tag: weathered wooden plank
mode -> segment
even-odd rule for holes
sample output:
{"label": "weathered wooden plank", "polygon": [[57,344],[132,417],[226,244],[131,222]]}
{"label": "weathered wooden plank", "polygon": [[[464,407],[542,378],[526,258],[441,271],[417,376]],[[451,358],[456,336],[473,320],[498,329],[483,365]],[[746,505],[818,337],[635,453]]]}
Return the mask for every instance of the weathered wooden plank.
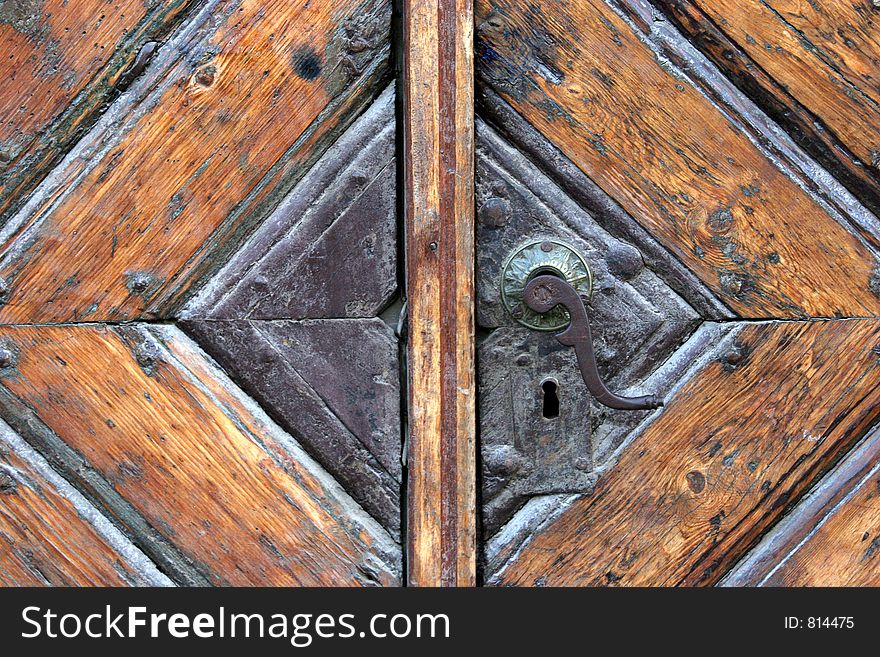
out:
{"label": "weathered wooden plank", "polygon": [[165,0],[148,4],[140,0],[78,0],[21,0],[0,5],[0,39],[4,54],[0,61],[0,79],[3,83],[0,99],[0,218],[16,206],[82,134],[117,92],[117,87],[130,82],[136,71],[130,69],[144,62],[160,40],[184,15],[195,0]]}
{"label": "weathered wooden plank", "polygon": [[880,368],[874,348],[880,338],[880,322],[868,319],[792,323],[742,324],[710,352],[711,356],[668,401],[664,411],[626,446],[615,466],[600,479],[592,495],[581,498],[538,532],[491,581],[496,584],[543,585],[701,585],[714,583],[782,514],[789,503],[798,499],[811,483],[880,417]]}
{"label": "weathered wooden plank", "polygon": [[846,502],[812,534],[807,542],[784,560],[779,569],[770,574],[763,584],[767,586],[877,586],[880,582],[880,571],[878,551],[880,547],[880,506],[878,502],[878,490],[880,486],[880,471],[875,467],[870,478],[857,488]]}
{"label": "weathered wooden plank", "polygon": [[[689,374],[714,359],[716,346],[724,343],[741,327],[733,322],[718,323],[708,322],[702,324],[662,365],[636,387],[627,389],[626,393],[639,394],[647,389],[667,400],[687,379]],[[490,575],[500,571],[541,526],[546,525],[565,511],[579,496],[566,494],[558,495],[551,494],[534,497],[524,504],[499,531],[487,539],[484,545],[484,571]],[[592,441],[593,472],[590,488],[580,492],[591,493],[597,481],[616,464],[623,440],[631,439],[648,417],[648,413],[635,413],[638,417],[635,425],[625,421],[613,421],[610,432],[600,421],[599,428],[605,435],[594,437]],[[594,422],[592,416],[589,420],[582,416],[582,422]],[[591,416],[595,411],[595,401],[590,409]],[[481,350],[488,340],[480,344]]]}
{"label": "weathered wooden plank", "polygon": [[379,319],[353,320],[271,321],[187,320],[182,325],[249,395],[253,396],[282,427],[297,438],[307,451],[343,485],[351,496],[396,536],[400,527],[401,445],[399,366],[397,342],[388,327]]}
{"label": "weathered wooden plank", "polygon": [[473,187],[474,114],[473,109],[473,10],[471,0],[406,0],[403,4],[403,113],[404,201],[407,261],[409,414],[408,485],[408,579],[413,586],[474,585],[476,577],[475,390],[474,374]]}
{"label": "weathered wooden plank", "polygon": [[[240,393],[191,341],[172,327],[60,325],[3,327],[3,339],[15,362],[3,370],[2,386],[34,411],[39,420],[84,458],[159,534],[169,541],[210,583],[237,585],[368,585],[397,583],[399,575],[399,549],[384,530],[368,516],[297,445]],[[121,514],[116,521],[126,525],[138,544],[149,540]],[[79,484],[82,473],[74,470],[65,474]]]}
{"label": "weathered wooden plank", "polygon": [[712,289],[730,308],[747,317],[860,316],[880,311],[880,299],[873,293],[876,262],[872,253],[767,156],[743,132],[636,33],[635,28],[600,0],[544,7],[505,0],[478,1],[478,72],[484,84],[495,90]]}
{"label": "weathered wooden plank", "polygon": [[29,446],[4,423],[0,422],[0,553],[0,586],[82,586],[167,585],[172,583],[105,518],[61,477]]}
{"label": "weathered wooden plank", "polygon": [[880,431],[874,430],[858,447],[850,453],[796,506],[761,541],[720,583],[726,586],[875,586],[880,582],[880,566],[875,556],[880,546],[880,506],[877,501],[880,482]]}
{"label": "weathered wooden plank", "polygon": [[[382,90],[378,85],[388,71],[389,0],[352,0],[286,4],[269,11],[260,0],[218,0],[204,10],[201,23],[161,51],[169,50],[155,77],[141,87],[143,97],[123,99],[56,174],[6,231],[15,234],[0,262],[7,289],[0,316],[4,322],[51,322],[67,320],[101,320],[162,315],[188,294],[192,280],[215,268],[293,184],[358,110]],[[93,152],[85,165],[79,157]]]}
{"label": "weathered wooden plank", "polygon": [[[827,208],[830,213],[850,229],[876,253],[880,245],[880,223],[875,215],[807,152],[775,121],[748,97],[734,81],[725,76],[700,50],[688,41],[671,20],[646,0],[621,0],[614,6],[642,32],[659,58],[669,61],[681,72],[751,138],[768,157]],[[816,121],[815,128],[821,131],[821,125]],[[841,176],[839,168],[834,173]]]}
{"label": "weathered wooden plank", "polygon": [[[544,175],[573,201],[589,213],[598,225],[613,237],[631,244],[637,248],[646,267],[652,271],[704,318],[717,320],[734,318],[735,314],[720,301],[701,281],[612,199],[508,104],[489,88],[481,87],[477,100],[478,114],[491,123],[491,127],[478,117],[476,124],[479,156],[480,139],[496,131],[511,143],[508,149],[514,153],[503,159],[528,161],[533,171],[537,170],[540,178],[523,181],[530,191],[546,187],[542,179]],[[477,214],[478,230],[482,218]],[[480,266],[478,245],[477,271]]]}
{"label": "weathered wooden plank", "polygon": [[181,316],[196,319],[283,319],[371,317],[382,311],[397,290],[397,231],[394,90],[389,86],[363,116],[359,118],[313,167],[251,238],[182,310]]}
{"label": "weathered wooden plank", "polygon": [[800,145],[823,163],[876,213],[880,207],[880,115],[878,77],[880,70],[880,43],[876,38],[874,24],[878,17],[878,9],[870,3],[811,3],[777,0],[757,3],[744,3],[725,0],[660,0],[658,4],[707,56],[791,132]]}

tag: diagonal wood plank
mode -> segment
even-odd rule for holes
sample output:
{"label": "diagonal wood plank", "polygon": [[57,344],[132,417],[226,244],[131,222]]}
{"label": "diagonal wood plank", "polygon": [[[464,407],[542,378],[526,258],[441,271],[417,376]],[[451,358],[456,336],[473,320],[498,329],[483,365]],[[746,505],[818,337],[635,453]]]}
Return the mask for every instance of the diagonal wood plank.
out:
{"label": "diagonal wood plank", "polygon": [[28,445],[5,424],[0,421],[0,586],[77,586],[170,585],[170,581],[104,517],[62,478]]}
{"label": "diagonal wood plank", "polygon": [[116,85],[121,85],[136,72],[128,67],[143,60],[157,47],[155,40],[161,39],[194,4],[196,0],[165,0],[149,3],[138,0],[116,0],[110,3],[105,0],[10,0],[0,4],[0,42],[3,46],[0,62],[0,76],[3,86],[0,96],[0,217],[16,205],[51,168],[104,108],[104,104],[116,94]]}
{"label": "diagonal wood plank", "polygon": [[725,586],[876,586],[880,583],[880,470],[880,431],[875,429],[859,446],[850,453],[798,504],[761,541],[721,582]]}
{"label": "diagonal wood plank", "polygon": [[64,184],[46,184],[7,229],[8,242],[0,266],[6,289],[0,319],[11,322],[43,322],[121,319],[160,315],[185,297],[193,280],[217,266],[279,199],[361,107],[379,93],[381,80],[388,72],[389,0],[351,0],[285,4],[268,11],[261,0],[218,0],[205,9],[198,24],[169,47],[155,78],[142,85],[142,97],[125,99],[54,175]]}
{"label": "diagonal wood plank", "polygon": [[787,557],[777,570],[773,571],[762,584],[769,586],[846,586],[875,587],[880,583],[880,498],[880,472],[876,466],[871,474],[833,514],[823,522],[795,552]]}
{"label": "diagonal wood plank", "polygon": [[[1,329],[5,348],[14,354],[14,362],[3,371],[2,384],[113,487],[152,528],[178,549],[185,559],[211,583],[235,585],[357,585],[393,584],[398,581],[400,548],[295,443],[237,391],[196,346],[175,328],[132,326],[114,328],[98,325],[58,325],[54,326],[8,326]],[[116,515],[141,545],[149,542],[124,515]],[[81,471],[66,473],[80,484]]]}
{"label": "diagonal wood plank", "polygon": [[[665,410],[628,445],[613,468],[600,479],[592,495],[575,500],[569,508],[536,532],[534,536],[490,582],[494,584],[535,585],[700,585],[713,583],[782,515],[788,503],[799,498],[812,482],[880,417],[880,368],[876,348],[880,338],[880,322],[872,320],[840,320],[796,323],[784,322],[745,324],[718,345],[709,362],[701,366],[667,402]],[[851,366],[839,367],[844,358]]]}
{"label": "diagonal wood plank", "polygon": [[657,3],[715,64],[789,129],[801,145],[821,160],[876,212],[880,206],[880,88],[877,83],[880,42],[876,37],[875,23],[880,17],[877,7],[868,2],[803,2],[795,0],[773,0],[745,3],[728,0],[662,0]]}
{"label": "diagonal wood plank", "polygon": [[745,317],[864,316],[880,312],[880,299],[876,294],[876,256],[783,171],[680,72],[659,56],[631,25],[601,0],[562,4],[548,3],[527,4],[506,0],[478,0],[478,70],[483,83],[496,91],[709,286],[731,308]]}

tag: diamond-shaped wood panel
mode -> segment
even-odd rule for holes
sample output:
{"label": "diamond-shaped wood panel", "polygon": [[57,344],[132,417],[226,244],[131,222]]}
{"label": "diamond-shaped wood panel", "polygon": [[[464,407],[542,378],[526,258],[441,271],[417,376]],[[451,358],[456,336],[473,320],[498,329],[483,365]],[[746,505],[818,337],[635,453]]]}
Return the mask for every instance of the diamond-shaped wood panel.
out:
{"label": "diamond-shaped wood panel", "polygon": [[[398,293],[394,99],[389,70],[391,4],[381,0],[299,3],[267,9],[260,0],[134,4],[30,2],[0,9],[0,29],[29,43],[29,66],[55,41],[62,44],[56,65],[70,65],[66,78],[54,80],[52,71],[37,71],[48,103],[3,125],[15,135],[3,142],[5,214],[0,337],[0,414],[8,424],[0,444],[0,539],[5,543],[0,578],[3,584],[389,585],[400,581],[400,379],[395,300]],[[5,106],[29,107],[20,83],[3,87]],[[98,101],[113,103],[85,134],[63,123],[69,119],[88,129]],[[24,56],[3,64],[15,80],[25,74]],[[46,146],[38,132],[67,135]],[[83,26],[70,36],[52,35],[70,25]]]}
{"label": "diamond-shaped wood panel", "polygon": [[[481,424],[486,582],[499,585],[707,585],[877,583],[876,514],[871,511],[876,464],[876,348],[880,302],[874,104],[877,70],[870,33],[878,11],[868,2],[839,6],[835,3],[603,0],[569,3],[480,0],[476,3],[478,108],[481,115],[478,224]],[[667,406],[655,412],[608,411],[590,400],[573,355],[551,335],[521,328],[499,302],[499,272],[508,253],[533,238],[566,241],[582,253],[597,279],[587,304],[601,372],[612,388],[630,394],[659,393]]]}

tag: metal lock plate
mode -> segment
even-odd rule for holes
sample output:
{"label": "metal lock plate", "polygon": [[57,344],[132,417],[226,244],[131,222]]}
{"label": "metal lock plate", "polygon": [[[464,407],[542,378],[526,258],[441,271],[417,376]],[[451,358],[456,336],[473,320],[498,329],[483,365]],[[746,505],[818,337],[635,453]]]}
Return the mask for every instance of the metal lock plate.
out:
{"label": "metal lock plate", "polygon": [[[554,335],[512,326],[498,329],[480,345],[478,363],[481,432],[483,527],[490,535],[498,530],[510,516],[530,498],[536,495],[586,493],[591,491],[595,481],[589,407],[589,394],[579,372],[574,351],[558,343]],[[556,404],[553,410],[548,403],[551,394]]]}
{"label": "metal lock plate", "polygon": [[501,296],[503,304],[514,319],[524,326],[541,331],[552,331],[564,328],[569,324],[569,314],[565,307],[560,305],[545,313],[534,312],[524,301],[524,291],[529,281],[538,275],[550,274],[563,279],[573,286],[584,301],[589,300],[592,292],[592,274],[584,259],[569,245],[559,241],[549,239],[532,241],[515,250],[507,259],[502,269],[501,284]]}

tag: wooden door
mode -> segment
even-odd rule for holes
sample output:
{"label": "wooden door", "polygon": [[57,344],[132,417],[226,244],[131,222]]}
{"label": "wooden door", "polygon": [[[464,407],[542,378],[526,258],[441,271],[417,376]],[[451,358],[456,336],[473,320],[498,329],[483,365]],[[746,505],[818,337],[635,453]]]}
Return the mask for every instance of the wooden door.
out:
{"label": "wooden door", "polygon": [[[0,540],[1,584],[458,585],[794,585],[879,583],[880,334],[878,68],[872,3],[597,0],[403,0],[358,0],[269,3],[264,0],[0,1]],[[656,411],[611,410],[590,397],[573,350],[505,305],[501,272],[522,248],[540,258],[565,253],[583,283],[599,374],[617,393],[660,395],[666,406]]]}
{"label": "wooden door", "polygon": [[[476,265],[483,579],[490,585],[863,585],[880,583],[879,434],[873,429],[880,413],[880,271],[877,258],[880,127],[876,29],[880,14],[873,3],[598,0],[558,1],[478,0],[476,4]],[[612,389],[630,394],[658,393],[667,403],[658,411],[610,410],[589,397],[572,350],[547,333],[525,327],[508,311],[500,294],[502,270],[510,255],[531,242],[571,245],[593,272],[592,294],[587,299],[600,373]]]}
{"label": "wooden door", "polygon": [[391,60],[392,2],[368,0],[269,3],[262,0],[118,0],[0,2],[0,206],[3,210],[0,303],[0,584],[55,584],[389,585],[401,582],[401,405],[394,90]]}

